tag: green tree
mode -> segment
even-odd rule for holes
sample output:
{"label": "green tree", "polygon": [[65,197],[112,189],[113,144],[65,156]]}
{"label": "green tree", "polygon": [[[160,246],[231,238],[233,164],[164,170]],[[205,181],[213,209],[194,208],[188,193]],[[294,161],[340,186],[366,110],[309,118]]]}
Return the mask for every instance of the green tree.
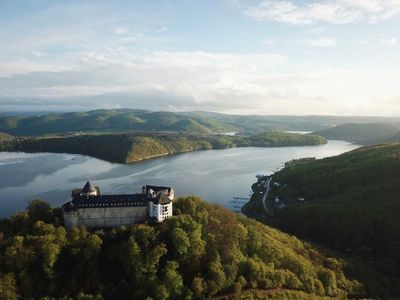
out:
{"label": "green tree", "polygon": [[15,300],[19,299],[16,282],[14,275],[11,273],[6,273],[8,274],[0,275],[0,300]]}
{"label": "green tree", "polygon": [[225,285],[226,277],[219,256],[217,258],[212,261],[209,262],[207,266],[207,272],[209,279],[207,283],[208,291],[210,295],[214,295],[223,289]]}
{"label": "green tree", "polygon": [[32,223],[33,223],[39,220],[41,221],[48,222],[46,223],[52,222],[53,218],[53,211],[49,203],[46,202],[40,199],[37,199],[30,201],[27,207],[27,211],[29,215],[29,217]]}
{"label": "green tree", "polygon": [[179,299],[183,289],[183,280],[181,275],[179,274],[178,269],[179,266],[177,262],[173,261],[168,261],[164,269],[162,280],[163,283],[168,289],[170,296],[171,299]]}

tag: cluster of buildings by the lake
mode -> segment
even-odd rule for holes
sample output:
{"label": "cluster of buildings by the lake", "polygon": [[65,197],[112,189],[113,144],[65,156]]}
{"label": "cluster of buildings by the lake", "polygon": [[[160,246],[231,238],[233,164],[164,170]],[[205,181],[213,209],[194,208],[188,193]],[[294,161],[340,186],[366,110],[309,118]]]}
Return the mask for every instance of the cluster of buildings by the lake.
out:
{"label": "cluster of buildings by the lake", "polygon": [[[257,181],[257,186],[259,190],[259,194],[262,194],[264,197],[262,201],[265,206],[266,210],[269,211],[267,205],[268,207],[268,202],[272,205],[274,209],[284,209],[288,207],[288,201],[283,199],[284,197],[281,196],[281,191],[285,189],[288,186],[285,184],[283,185],[279,182],[274,180],[273,176],[268,176],[259,174],[256,175]],[[294,199],[299,203],[306,204],[307,202],[304,196],[298,196]],[[303,160],[292,160],[296,163],[299,161],[303,162]],[[271,191],[273,195],[269,195]]]}
{"label": "cluster of buildings by the lake", "polygon": [[72,200],[64,204],[62,208],[64,223],[67,228],[85,226],[89,228],[98,227],[114,227],[125,226],[143,222],[161,222],[173,214],[172,200],[174,199],[174,190],[170,187],[156,186],[146,185],[142,187],[141,193],[129,194],[102,195],[98,186],[94,186],[88,181],[82,189],[76,189],[72,191]]}

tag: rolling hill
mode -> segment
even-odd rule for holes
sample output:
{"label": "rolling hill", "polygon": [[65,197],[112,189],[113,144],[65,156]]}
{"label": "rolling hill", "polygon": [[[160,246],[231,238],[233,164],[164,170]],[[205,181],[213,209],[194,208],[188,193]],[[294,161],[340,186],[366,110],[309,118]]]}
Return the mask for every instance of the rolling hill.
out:
{"label": "rolling hill", "polygon": [[328,139],[337,140],[345,140],[351,142],[358,143],[364,145],[376,144],[386,142],[391,142],[400,141],[399,137],[400,135],[400,130],[399,126],[389,124],[379,123],[369,123],[365,124],[353,123],[339,125],[328,129],[314,132],[316,134],[323,136]]}
{"label": "rolling hill", "polygon": [[179,133],[104,134],[98,135],[77,135],[69,137],[37,138],[18,138],[0,143],[0,151],[45,152],[80,154],[87,155],[112,162],[121,163],[131,163],[146,159],[177,153],[200,150],[215,149],[221,149],[237,147],[272,147],[289,146],[316,145],[323,144],[327,142],[323,137],[312,135],[304,135],[279,132],[267,132],[262,134],[247,136],[202,135]]}
{"label": "rolling hill", "polygon": [[35,116],[18,116],[0,117],[0,131],[21,136],[51,134],[70,132],[115,132],[138,131],[179,131],[206,134],[213,132],[229,131],[234,129],[230,124],[226,124],[205,118],[193,117],[188,117],[177,113],[161,112],[155,112],[140,110],[120,109],[122,110],[98,110],[86,112],[66,113],[54,114]]}
{"label": "rolling hill", "polygon": [[39,200],[32,201],[26,210],[0,222],[0,299],[6,299],[113,299],[265,299],[271,297],[275,299],[343,299],[355,294],[365,294],[364,285],[351,275],[352,263],[324,250],[255,221],[240,216],[218,206],[209,204],[196,197],[184,197],[174,202],[174,216],[158,225],[141,224],[109,230],[89,230],[85,228],[76,228],[67,231],[62,225],[60,211]]}
{"label": "rolling hill", "polygon": [[[271,216],[266,216],[266,222],[285,231],[318,243],[346,254],[352,257],[358,257],[373,264],[384,273],[400,280],[400,154],[400,142],[365,147],[334,157],[317,160],[310,160],[293,161],[283,169],[272,175],[273,181],[279,184],[274,185],[269,195],[268,202],[273,211]],[[288,207],[280,208],[273,202],[276,195]],[[298,201],[302,197],[306,201]]]}
{"label": "rolling hill", "polygon": [[306,116],[257,116],[231,115],[208,112],[161,112],[131,109],[104,109],[85,112],[58,113],[31,115],[0,115],[0,131],[17,136],[37,136],[49,134],[57,134],[83,132],[101,132],[105,133],[120,132],[152,132],[156,131],[183,132],[202,134],[229,132],[237,132],[251,134],[275,130],[281,131],[290,130],[315,131],[350,122],[366,123],[371,122],[392,122],[400,125],[400,119],[393,118],[365,117]]}
{"label": "rolling hill", "polygon": [[13,139],[14,138],[10,135],[5,133],[0,132],[0,142],[7,141],[9,141]]}

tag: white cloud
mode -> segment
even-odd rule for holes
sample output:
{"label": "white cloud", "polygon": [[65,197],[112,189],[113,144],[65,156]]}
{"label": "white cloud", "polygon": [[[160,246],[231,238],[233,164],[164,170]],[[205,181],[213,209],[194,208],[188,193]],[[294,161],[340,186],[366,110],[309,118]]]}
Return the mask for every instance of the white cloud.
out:
{"label": "white cloud", "polygon": [[18,106],[22,103],[33,103],[32,98],[37,100],[37,105],[53,105],[64,106],[64,110],[82,105],[81,109],[88,109],[98,106],[136,107],[159,110],[169,109],[182,110],[208,110],[232,113],[284,114],[375,114],[400,113],[400,106],[395,102],[389,104],[384,101],[400,96],[400,88],[397,83],[400,71],[379,70],[367,72],[357,72],[352,70],[330,69],[312,65],[288,69],[292,62],[280,54],[259,53],[247,54],[214,53],[201,51],[189,52],[153,52],[148,54],[136,55],[126,51],[106,51],[101,53],[95,52],[88,52],[80,59],[85,62],[75,69],[56,72],[39,72],[0,79],[0,108],[10,107],[15,99],[19,99]]}
{"label": "white cloud", "polygon": [[385,44],[392,45],[398,44],[397,43],[397,39],[395,38],[390,38],[388,39],[381,39],[381,42]]}
{"label": "white cloud", "polygon": [[351,43],[354,45],[363,46],[368,44],[371,43],[367,40],[356,40]]}
{"label": "white cloud", "polygon": [[271,46],[276,44],[275,40],[268,39],[266,40],[265,40],[261,43],[264,45]]}
{"label": "white cloud", "polygon": [[319,35],[325,33],[325,28],[320,26],[318,27],[311,28],[307,31],[310,33],[315,35]]}
{"label": "white cloud", "polygon": [[359,21],[376,22],[386,20],[399,15],[400,13],[400,1],[390,0],[329,0],[311,2],[307,2],[303,4],[297,4],[293,1],[283,0],[263,0],[256,6],[248,7],[245,11],[246,15],[260,21],[275,21],[297,25],[314,24],[312,23],[323,22],[338,24],[343,24],[354,23]]}
{"label": "white cloud", "polygon": [[119,40],[122,41],[120,42],[127,43],[136,42],[145,37],[145,34],[140,32],[138,33],[125,36]]}
{"label": "white cloud", "polygon": [[113,32],[118,35],[122,35],[127,33],[129,32],[129,28],[128,27],[120,26],[121,27],[117,27],[113,29]]}
{"label": "white cloud", "polygon": [[160,33],[168,31],[170,29],[166,26],[163,26],[154,31],[157,33]]}
{"label": "white cloud", "polygon": [[305,46],[323,48],[327,48],[332,47],[338,45],[338,43],[336,39],[328,37],[322,37],[320,38],[311,39],[295,40],[288,40],[287,39],[286,44],[292,46]]}
{"label": "white cloud", "polygon": [[324,48],[331,47],[337,45],[337,41],[335,39],[331,38],[319,38],[321,39],[310,40],[305,44],[307,44],[314,47],[320,47]]}
{"label": "white cloud", "polygon": [[3,77],[11,78],[13,76],[20,74],[24,74],[32,72],[57,72],[69,70],[73,70],[74,66],[70,64],[64,64],[60,62],[53,62],[55,63],[47,62],[45,63],[32,61],[21,58],[12,62],[0,62],[0,78]]}

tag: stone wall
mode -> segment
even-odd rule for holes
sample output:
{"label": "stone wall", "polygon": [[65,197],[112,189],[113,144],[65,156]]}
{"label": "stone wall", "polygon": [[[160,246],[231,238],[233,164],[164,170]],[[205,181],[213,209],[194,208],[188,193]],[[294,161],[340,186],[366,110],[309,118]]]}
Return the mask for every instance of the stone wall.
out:
{"label": "stone wall", "polygon": [[147,216],[147,205],[142,207],[103,207],[81,208],[76,211],[67,212],[63,212],[65,227],[69,228],[82,226],[91,227],[118,227],[124,225],[131,225],[135,223],[144,222]]}

